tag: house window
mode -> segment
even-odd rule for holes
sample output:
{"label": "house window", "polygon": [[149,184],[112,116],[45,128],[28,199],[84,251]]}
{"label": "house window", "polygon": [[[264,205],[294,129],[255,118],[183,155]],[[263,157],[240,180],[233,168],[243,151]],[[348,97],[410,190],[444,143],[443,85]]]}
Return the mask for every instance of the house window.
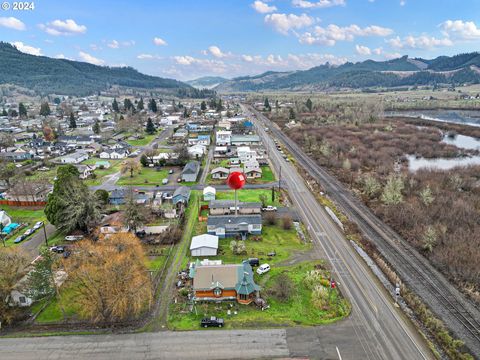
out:
{"label": "house window", "polygon": [[246,294],[240,294],[239,297],[240,300],[248,300],[248,295]]}
{"label": "house window", "polygon": [[215,293],[213,294],[217,297],[220,297],[222,294],[222,290],[219,288],[215,288],[213,292]]}
{"label": "house window", "polygon": [[26,302],[26,297],[24,296],[20,296],[19,298],[19,302],[23,304],[27,303]]}

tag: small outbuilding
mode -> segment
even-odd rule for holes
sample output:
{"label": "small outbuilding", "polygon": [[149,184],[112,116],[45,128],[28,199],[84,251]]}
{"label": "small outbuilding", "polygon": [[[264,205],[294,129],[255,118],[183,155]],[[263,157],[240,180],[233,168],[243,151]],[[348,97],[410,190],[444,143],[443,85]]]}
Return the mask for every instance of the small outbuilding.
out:
{"label": "small outbuilding", "polygon": [[216,190],[214,187],[208,186],[203,189],[203,195],[204,201],[211,201],[216,199]]}
{"label": "small outbuilding", "polygon": [[195,236],[192,239],[190,249],[192,256],[216,256],[218,248],[218,236],[206,234]]}

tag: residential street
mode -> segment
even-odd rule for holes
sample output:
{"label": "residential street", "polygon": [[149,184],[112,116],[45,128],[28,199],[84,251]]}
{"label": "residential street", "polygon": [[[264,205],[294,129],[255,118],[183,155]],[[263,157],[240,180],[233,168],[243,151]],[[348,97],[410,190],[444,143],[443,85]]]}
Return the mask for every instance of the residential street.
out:
{"label": "residential street", "polygon": [[[43,228],[39,228],[33,235],[30,240],[22,242],[19,246],[23,249],[31,256],[32,260],[39,255],[39,247],[45,244],[45,234]],[[47,238],[51,237],[55,233],[56,229],[55,227],[47,222],[45,227]]]}

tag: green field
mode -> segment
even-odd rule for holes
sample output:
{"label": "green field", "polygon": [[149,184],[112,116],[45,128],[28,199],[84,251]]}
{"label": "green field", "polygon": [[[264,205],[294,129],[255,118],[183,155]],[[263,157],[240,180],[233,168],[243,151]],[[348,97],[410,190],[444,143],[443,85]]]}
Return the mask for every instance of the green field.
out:
{"label": "green field", "polygon": [[[260,195],[265,195],[267,199],[266,205],[279,206],[281,205],[279,199],[279,194],[278,190],[275,190],[275,198],[272,202],[272,189],[243,189],[238,191],[238,200],[244,202],[260,202]],[[234,190],[230,191],[218,191],[216,195],[216,200],[234,200]]]}
{"label": "green field", "polygon": [[129,140],[125,141],[130,145],[133,146],[145,146],[149,144],[154,140],[157,135],[156,134],[150,135],[146,135],[145,133],[144,138],[135,140]]}
{"label": "green field", "polygon": [[[74,295],[74,289],[71,285],[67,280],[60,290],[61,295],[59,300],[56,298],[52,299],[48,304],[38,316],[35,321],[36,323],[40,324],[44,324],[61,322],[66,319],[70,318],[75,317],[78,311],[75,307],[73,299]],[[63,311],[66,314],[64,319]],[[36,307],[40,306],[37,303],[35,306]]]}
{"label": "green field", "polygon": [[116,184],[121,185],[139,185],[137,186],[146,185],[162,185],[162,179],[168,178],[168,174],[169,168],[162,168],[158,170],[154,168],[140,168],[142,169],[131,178],[129,173],[123,174]]}
{"label": "green field", "polygon": [[99,161],[107,161],[111,164],[109,168],[101,169],[97,168],[94,172],[96,176],[94,179],[92,178],[85,180],[85,182],[88,186],[92,186],[101,185],[104,180],[105,182],[105,176],[111,175],[115,173],[120,171],[121,165],[124,160],[112,160],[95,158],[91,158],[81,163],[87,165],[93,165]]}

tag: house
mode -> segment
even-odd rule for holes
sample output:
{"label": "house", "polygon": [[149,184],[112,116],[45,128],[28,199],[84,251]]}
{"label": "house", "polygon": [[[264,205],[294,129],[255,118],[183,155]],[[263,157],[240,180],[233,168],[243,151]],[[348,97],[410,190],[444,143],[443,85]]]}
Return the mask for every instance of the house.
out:
{"label": "house", "polygon": [[110,162],[106,161],[98,161],[95,163],[95,167],[101,169],[109,169],[111,165]]}
{"label": "house", "polygon": [[226,130],[230,130],[231,126],[231,122],[225,119],[223,119],[219,121],[217,125],[218,125],[219,128],[224,128]]}
{"label": "house", "polygon": [[203,156],[206,152],[206,148],[205,146],[200,144],[198,144],[188,147],[188,152],[191,158],[199,158]]}
{"label": "house", "polygon": [[237,155],[241,163],[245,163],[254,160],[256,160],[257,154],[255,150],[251,150],[249,146],[239,146],[237,149]]}
{"label": "house", "polygon": [[234,146],[259,145],[260,143],[260,137],[257,135],[233,135],[231,138],[231,145]]}
{"label": "house", "polygon": [[189,275],[192,279],[193,301],[236,301],[241,304],[250,304],[257,297],[261,288],[254,282],[252,268],[247,260],[240,264],[203,265],[197,260],[194,267],[191,268]]}
{"label": "house", "polygon": [[186,129],[182,128],[180,128],[173,134],[172,139],[175,141],[181,141],[185,139],[188,135],[188,131]]}
{"label": "house", "polygon": [[240,165],[240,159],[238,158],[230,158],[229,161],[229,165],[232,166],[236,166]]}
{"label": "house", "polygon": [[181,175],[182,181],[189,182],[195,182],[197,179],[198,175],[200,171],[200,163],[197,161],[189,161],[184,167]]}
{"label": "house", "polygon": [[118,148],[120,149],[111,149],[102,151],[98,156],[102,159],[124,159],[128,157],[129,153],[127,149],[123,148]]}
{"label": "house", "polygon": [[84,180],[90,177],[93,173],[96,167],[93,165],[76,165],[76,167],[78,170],[80,174],[79,177],[80,179]]}
{"label": "house", "polygon": [[216,146],[214,149],[214,157],[225,157],[228,151],[228,147],[226,146]]}
{"label": "house", "polygon": [[232,215],[210,216],[208,217],[207,226],[207,232],[212,235],[216,235],[220,238],[231,237],[238,235],[245,239],[248,234],[260,235],[262,231],[262,219],[261,215],[257,214],[255,215]]}
{"label": "house", "polygon": [[[213,200],[209,202],[209,215],[225,215],[234,214],[235,210],[235,202],[231,200]],[[262,204],[258,202],[237,202],[238,214],[245,215],[257,214],[261,214]]]}
{"label": "house", "polygon": [[113,205],[120,205],[125,203],[125,199],[126,193],[125,195],[125,190],[121,189],[115,189],[110,193],[109,198],[109,203]]}
{"label": "house", "polygon": [[88,153],[84,151],[78,151],[58,158],[58,161],[63,164],[78,164],[88,159]]}
{"label": "house", "polygon": [[222,167],[219,167],[212,169],[211,173],[212,179],[227,179],[228,176],[230,172],[230,170],[226,168]]}
{"label": "house", "polygon": [[203,197],[204,201],[210,201],[215,200],[216,196],[216,190],[214,187],[208,186],[203,189]]}
{"label": "house", "polygon": [[191,194],[191,191],[189,187],[183,186],[181,186],[177,188],[173,194],[172,199],[173,204],[176,205],[179,203],[181,203],[185,205],[187,205]]}
{"label": "house", "polygon": [[216,132],[216,145],[219,146],[229,146],[231,143],[232,132],[230,131],[226,131],[220,130]]}
{"label": "house", "polygon": [[20,201],[46,201],[47,195],[51,192],[52,188],[51,184],[47,184],[40,182],[32,182],[28,188],[25,188],[21,183],[13,185],[5,194],[5,199],[9,200]]}
{"label": "house", "polygon": [[196,236],[192,237],[190,248],[191,254],[193,256],[216,256],[218,248],[218,236],[206,234]]}
{"label": "house", "polygon": [[0,152],[0,158],[4,159],[8,161],[21,161],[33,158],[33,156],[31,153],[27,152],[22,149],[16,149],[12,151],[4,151]]}
{"label": "house", "polygon": [[248,178],[261,178],[262,176],[262,169],[259,167],[245,167],[244,172],[245,176]]}

